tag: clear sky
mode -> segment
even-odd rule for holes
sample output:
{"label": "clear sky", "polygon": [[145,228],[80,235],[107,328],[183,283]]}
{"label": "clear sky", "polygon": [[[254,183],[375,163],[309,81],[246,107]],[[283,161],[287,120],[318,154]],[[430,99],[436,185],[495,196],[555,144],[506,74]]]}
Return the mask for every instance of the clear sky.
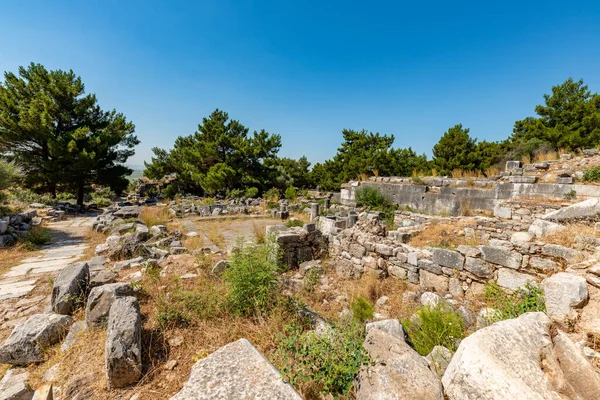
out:
{"label": "clear sky", "polygon": [[342,128],[363,129],[395,135],[397,147],[409,147],[427,154],[447,128],[459,122],[471,129],[471,134],[479,139],[498,140],[510,135],[514,121],[533,114],[533,108],[552,87],[570,77],[584,79],[592,91],[600,91],[600,2],[596,1],[375,1],[156,1],[119,1],[1,0],[0,5],[0,71],[14,71],[32,61],[53,69],[72,69],[83,78],[87,90],[97,94],[101,107],[119,110],[136,124],[136,132],[142,143],[129,164],[139,164],[149,159],[154,146],[170,148],[176,136],[194,133],[200,120],[218,107],[253,130],[265,129],[282,135],[283,146],[280,155],[297,158],[305,154],[313,163],[332,157],[340,143]]}

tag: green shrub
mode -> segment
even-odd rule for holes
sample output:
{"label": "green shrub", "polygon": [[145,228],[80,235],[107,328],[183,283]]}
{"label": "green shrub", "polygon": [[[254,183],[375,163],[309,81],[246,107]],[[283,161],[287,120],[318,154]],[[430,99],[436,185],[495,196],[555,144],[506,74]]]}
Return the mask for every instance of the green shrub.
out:
{"label": "green shrub", "polygon": [[350,306],[352,313],[354,319],[359,322],[364,322],[372,318],[374,313],[374,305],[363,297],[359,297],[352,301]]}
{"label": "green shrub", "polygon": [[463,325],[463,321],[459,314],[453,311],[450,307],[443,303],[433,307],[422,307],[417,312],[418,319],[415,321],[407,320],[402,322],[412,343],[416,351],[420,354],[424,356],[428,355],[436,345],[447,347],[452,352],[456,351],[458,341],[465,336]]}
{"label": "green shrub", "polygon": [[502,320],[515,318],[527,312],[546,311],[544,298],[542,289],[537,286],[527,283],[524,288],[519,288],[511,294],[508,293],[494,282],[485,285],[484,290],[484,297],[488,306],[496,311],[492,316],[488,316],[488,322],[493,323]]}
{"label": "green shrub", "polygon": [[232,311],[237,314],[247,316],[257,316],[266,312],[275,300],[278,282],[277,252],[273,244],[268,243],[257,245],[250,245],[238,243],[238,247],[233,252],[228,268],[223,275],[228,286],[229,292],[228,300]]}
{"label": "green shrub", "polygon": [[264,193],[263,198],[275,202],[279,200],[280,193],[279,189],[275,188],[270,189]]}
{"label": "green shrub", "polygon": [[414,175],[411,178],[411,180],[414,184],[419,185],[426,185],[426,182],[420,176]]}
{"label": "green shrub", "polygon": [[304,332],[303,326],[299,324],[287,326],[285,330],[280,336],[274,362],[285,378],[295,387],[299,389],[305,398],[337,398],[351,395],[354,381],[361,367],[369,364],[369,357],[363,346],[364,336],[364,325],[355,323],[333,325],[328,333],[319,335],[312,332]]}
{"label": "green shrub", "polygon": [[[163,197],[173,200],[179,192],[179,188],[177,184],[175,183],[169,183],[167,186],[162,189],[161,194]],[[148,194],[149,198],[154,196],[151,196]]]}
{"label": "green shrub", "polygon": [[9,197],[11,200],[29,204],[34,203],[51,204],[55,201],[50,194],[41,195],[29,189],[12,188],[9,192]]}
{"label": "green shrub", "polygon": [[289,228],[296,227],[302,227],[304,226],[304,222],[298,219],[289,219],[285,225]]}
{"label": "green shrub", "polygon": [[571,190],[569,191],[562,196],[567,200],[571,200],[576,198],[577,197],[577,193],[575,190]]}
{"label": "green shrub", "polygon": [[296,200],[297,196],[297,192],[295,188],[292,186],[291,186],[287,188],[285,192],[285,198],[291,201],[292,201]]}
{"label": "green shrub", "polygon": [[255,198],[257,197],[259,193],[259,189],[255,187],[251,187],[246,189],[245,196],[247,198]]}
{"label": "green shrub", "polygon": [[590,169],[585,171],[584,173],[583,180],[587,182],[596,182],[600,181],[600,166]]}
{"label": "green shrub", "polygon": [[390,207],[392,204],[391,200],[385,195],[375,188],[362,186],[357,189],[355,193],[355,197],[357,206],[368,206],[374,208],[383,208]]}
{"label": "green shrub", "polygon": [[244,197],[245,191],[242,189],[228,189],[226,193],[226,197],[230,199],[238,199]]}
{"label": "green shrub", "polygon": [[40,246],[50,243],[52,239],[52,236],[48,229],[36,226],[27,232],[27,234],[21,239],[26,248],[34,249]]}

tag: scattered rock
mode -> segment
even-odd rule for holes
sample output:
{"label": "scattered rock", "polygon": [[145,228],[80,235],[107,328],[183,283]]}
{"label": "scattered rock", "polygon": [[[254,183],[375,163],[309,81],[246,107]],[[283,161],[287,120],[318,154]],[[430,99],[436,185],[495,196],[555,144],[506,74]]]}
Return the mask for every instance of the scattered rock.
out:
{"label": "scattered rock", "polygon": [[72,323],[72,318],[68,316],[56,314],[37,314],[28,318],[23,324],[16,326],[4,343],[0,347],[0,363],[11,364],[25,364],[43,361],[44,350],[56,343],[66,334],[69,327]]}
{"label": "scattered rock", "polygon": [[587,301],[589,295],[585,278],[569,273],[561,272],[545,279],[542,283],[547,313],[550,318],[563,321],[567,318],[573,318],[574,309],[583,306]]}
{"label": "scattered rock", "polygon": [[393,337],[405,341],[405,333],[403,328],[398,319],[388,319],[369,323],[366,324],[366,330],[367,334],[373,329],[378,329],[383,331]]}
{"label": "scattered rock", "polygon": [[14,368],[10,368],[4,375],[4,376],[0,382],[0,400],[31,400],[34,394],[33,391],[27,382],[29,377],[29,373],[22,369]]}
{"label": "scattered rock", "polygon": [[105,359],[107,382],[108,388],[117,388],[130,385],[138,381],[141,376],[142,368],[141,357],[142,353],[141,344],[141,317],[138,302],[135,297],[121,297],[114,300],[109,312],[107,334],[105,353]]}
{"label": "scattered rock", "polygon": [[73,345],[77,339],[78,335],[85,331],[86,327],[85,321],[78,321],[73,324],[69,330],[67,335],[61,347],[61,351],[68,351]]}
{"label": "scattered rock", "polygon": [[246,339],[240,339],[221,348],[205,358],[197,362],[193,367],[189,378],[180,392],[173,396],[170,400],[182,400],[195,399],[199,400],[230,399],[256,399],[301,400],[300,395],[288,384],[283,381],[280,374],[261,353],[256,350]]}
{"label": "scattered rock", "polygon": [[102,327],[106,326],[110,310],[115,300],[119,298],[133,295],[133,290],[130,284],[126,283],[114,283],[93,288],[89,295],[85,315],[85,320],[88,328],[97,327]]}
{"label": "scattered rock", "polygon": [[380,329],[372,329],[367,335],[364,344],[374,365],[364,369],[359,373],[356,400],[385,399],[399,398],[400,393],[404,399],[443,400],[442,386],[437,375],[430,370],[426,360],[401,339],[395,337]]}
{"label": "scattered rock", "polygon": [[83,302],[89,281],[89,267],[87,263],[83,262],[68,265],[59,272],[54,282],[51,300],[51,309],[58,314],[69,315],[74,311],[78,304]]}

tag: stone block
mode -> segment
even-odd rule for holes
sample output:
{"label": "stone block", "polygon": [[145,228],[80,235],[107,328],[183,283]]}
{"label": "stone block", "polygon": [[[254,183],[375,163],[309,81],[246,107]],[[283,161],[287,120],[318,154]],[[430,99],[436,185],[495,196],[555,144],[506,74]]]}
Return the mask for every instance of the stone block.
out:
{"label": "stone block", "polygon": [[511,219],[512,217],[512,209],[509,207],[505,207],[498,205],[496,205],[493,210],[493,215],[498,218],[507,219]]}
{"label": "stone block", "polygon": [[301,400],[302,398],[289,384],[283,381],[281,375],[265,357],[249,342],[245,339],[240,339],[219,349],[213,353],[197,362],[193,366],[188,380],[180,392],[174,395],[170,400],[184,400],[193,399],[202,400],[225,399],[267,399],[290,400]]}
{"label": "stone block", "polygon": [[60,271],[54,281],[51,299],[51,309],[58,314],[67,315],[71,314],[79,303],[83,303],[89,282],[89,267],[87,263],[82,262],[68,265]]}
{"label": "stone block", "polygon": [[0,363],[7,364],[25,364],[43,361],[45,350],[62,339],[66,334],[69,327],[73,322],[71,317],[65,315],[53,314],[36,314],[28,318],[24,323],[17,325],[6,340],[0,347]]}
{"label": "stone block", "polygon": [[572,177],[559,177],[555,178],[555,183],[560,184],[573,184],[574,182],[574,178]]}
{"label": "stone block", "polygon": [[423,290],[434,290],[440,292],[448,292],[448,277],[437,275],[429,272],[425,270],[419,270],[419,284]]}
{"label": "stone block", "polygon": [[480,278],[488,279],[493,278],[494,268],[479,258],[467,257],[465,261],[465,270]]}
{"label": "stone block", "polygon": [[579,308],[587,303],[589,296],[586,279],[583,277],[568,273],[560,272],[542,281],[542,287],[544,291],[544,295],[547,315],[551,318],[562,322],[566,317],[573,317],[573,309]]}
{"label": "stone block", "polygon": [[501,287],[514,291],[520,288],[524,288],[527,283],[536,284],[535,279],[530,275],[525,274],[517,272],[507,268],[501,268],[498,272],[497,284]]}
{"label": "stone block", "polygon": [[513,160],[511,161],[507,161],[505,166],[505,170],[507,171],[511,171],[522,167],[522,161]]}
{"label": "stone block", "polygon": [[366,254],[366,250],[365,247],[357,243],[351,243],[349,247],[349,252],[352,256],[357,258],[361,258]]}
{"label": "stone block", "polygon": [[540,219],[535,219],[527,231],[539,238],[554,233],[558,231],[566,229],[566,227],[562,225],[553,222],[547,221]]}
{"label": "stone block", "polygon": [[94,328],[105,327],[107,323],[110,310],[112,305],[117,298],[129,296],[133,296],[133,290],[130,284],[126,283],[113,283],[93,288],[89,295],[86,307],[85,318],[86,324],[88,328]]}
{"label": "stone block", "polygon": [[421,259],[419,260],[418,261],[418,269],[422,269],[437,275],[442,275],[442,267],[439,265],[427,259]]}
{"label": "stone block", "polygon": [[522,257],[521,253],[514,252],[509,250],[504,247],[498,246],[479,246],[480,250],[481,250],[483,255],[483,259],[488,262],[509,268],[515,269],[519,269],[521,267]]}
{"label": "stone block", "polygon": [[543,255],[562,259],[569,263],[575,263],[583,260],[583,255],[579,252],[571,248],[559,245],[551,244],[545,244],[542,248],[542,253]]}
{"label": "stone block", "polygon": [[25,369],[11,368],[6,371],[0,383],[0,400],[31,400],[34,395],[34,393],[28,382],[29,374]]}
{"label": "stone block", "polygon": [[591,198],[589,199],[551,212],[541,217],[545,220],[557,222],[563,222],[579,220],[596,219],[600,216],[600,199],[596,198]]}
{"label": "stone block", "polygon": [[376,244],[375,247],[375,251],[379,254],[383,256],[387,256],[388,257],[393,256],[394,252],[394,248],[391,246],[383,244]]}
{"label": "stone block", "polygon": [[444,249],[434,248],[432,255],[433,262],[442,266],[459,270],[462,270],[464,265],[464,256],[456,251]]}
{"label": "stone block", "polygon": [[107,385],[109,389],[128,386],[136,382],[140,379],[142,371],[142,364],[141,333],[142,329],[140,312],[138,302],[135,297],[131,296],[116,299],[111,306],[108,319],[107,335],[105,349],[105,364],[107,381]]}
{"label": "stone block", "polygon": [[510,183],[529,184],[533,184],[537,182],[537,177],[533,176],[511,176],[509,177],[509,181]]}
{"label": "stone block", "polygon": [[551,259],[533,256],[529,260],[529,267],[538,271],[545,274],[550,274],[555,272],[559,270],[561,266],[557,263],[551,260]]}

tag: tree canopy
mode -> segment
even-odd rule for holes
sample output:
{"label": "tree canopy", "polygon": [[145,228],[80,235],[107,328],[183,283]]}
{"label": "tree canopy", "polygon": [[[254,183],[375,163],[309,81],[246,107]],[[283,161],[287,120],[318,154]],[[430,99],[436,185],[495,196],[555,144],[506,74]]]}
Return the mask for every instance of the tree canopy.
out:
{"label": "tree canopy", "polygon": [[134,147],[140,142],[134,134],[134,124],[126,120],[124,115],[115,111],[102,111],[94,94],[86,94],[82,80],[71,71],[49,71],[41,65],[32,63],[27,68],[20,67],[17,75],[10,72],[4,74],[5,81],[0,84],[0,153],[7,159],[15,163],[23,173],[26,185],[33,187],[42,187],[56,195],[57,186],[76,193],[78,202],[82,204],[86,186],[92,183],[108,184],[118,192],[126,185],[125,176],[132,172],[122,164],[134,153]]}

